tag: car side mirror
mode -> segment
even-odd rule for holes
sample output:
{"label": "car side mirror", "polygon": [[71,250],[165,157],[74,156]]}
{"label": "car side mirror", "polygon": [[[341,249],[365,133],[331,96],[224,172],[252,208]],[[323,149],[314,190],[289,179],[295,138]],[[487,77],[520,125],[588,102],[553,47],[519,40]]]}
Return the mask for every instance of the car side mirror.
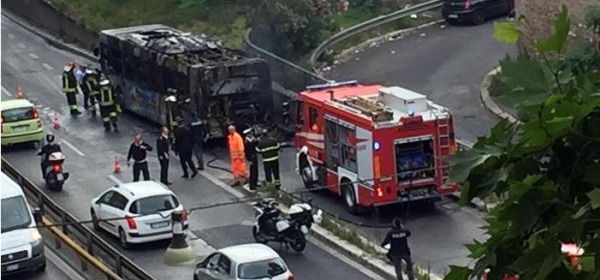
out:
{"label": "car side mirror", "polygon": [[33,213],[34,220],[36,223],[37,224],[41,224],[43,220],[43,214],[40,208],[34,208]]}

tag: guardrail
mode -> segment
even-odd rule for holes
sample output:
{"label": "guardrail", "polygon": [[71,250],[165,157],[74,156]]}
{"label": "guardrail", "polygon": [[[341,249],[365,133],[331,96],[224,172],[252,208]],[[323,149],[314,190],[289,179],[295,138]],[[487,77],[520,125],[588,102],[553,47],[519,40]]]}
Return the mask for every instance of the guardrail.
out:
{"label": "guardrail", "polygon": [[[132,262],[99,237],[91,230],[82,224],[78,223],[77,219],[63,209],[42,192],[35,184],[25,177],[14,167],[6,160],[2,157],[1,168],[2,172],[11,177],[23,188],[24,192],[29,200],[34,202],[42,211],[44,215],[44,225],[57,225],[50,228],[52,232],[62,239],[71,239],[77,243],[72,245],[73,242],[66,242],[79,256],[82,259],[86,259],[107,277],[107,279],[116,280],[126,279],[137,280],[153,280],[154,278],[141,268]],[[74,248],[78,246],[81,248]]]}
{"label": "guardrail", "polygon": [[319,73],[316,64],[317,59],[327,50],[337,43],[355,35],[359,33],[408,16],[419,13],[438,8],[442,6],[444,0],[434,0],[428,2],[419,4],[385,15],[380,16],[353,26],[346,29],[332,36],[319,45],[312,53],[309,61],[315,73]]}

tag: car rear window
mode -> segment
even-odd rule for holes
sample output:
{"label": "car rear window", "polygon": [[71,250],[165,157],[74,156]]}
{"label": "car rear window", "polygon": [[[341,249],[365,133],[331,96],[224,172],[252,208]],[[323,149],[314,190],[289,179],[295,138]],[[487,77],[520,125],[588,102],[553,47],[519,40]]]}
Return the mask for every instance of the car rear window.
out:
{"label": "car rear window", "polygon": [[134,214],[139,214],[144,215],[157,213],[163,211],[171,210],[179,206],[179,203],[176,197],[172,195],[160,195],[140,199],[133,202],[130,208],[130,212]]}
{"label": "car rear window", "polygon": [[275,259],[246,263],[240,264],[238,267],[238,278],[245,279],[261,279],[274,277],[282,274],[286,272],[287,268],[284,262],[280,257]]}
{"label": "car rear window", "polygon": [[34,119],[33,109],[32,111],[31,108],[14,108],[16,109],[11,109],[3,111],[2,112],[2,116],[5,123],[15,122],[29,120]]}

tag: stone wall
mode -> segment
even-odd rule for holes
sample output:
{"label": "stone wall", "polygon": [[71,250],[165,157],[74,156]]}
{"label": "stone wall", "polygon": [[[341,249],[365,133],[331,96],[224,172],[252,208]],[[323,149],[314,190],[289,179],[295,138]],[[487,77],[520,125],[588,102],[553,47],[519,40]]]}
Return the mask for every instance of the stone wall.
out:
{"label": "stone wall", "polygon": [[6,0],[1,2],[1,8],[7,10],[12,14],[25,20],[30,24],[45,31],[50,33],[68,43],[74,44],[87,50],[93,51],[98,41],[98,37],[96,33],[87,29],[72,19],[61,12],[48,1],[42,0]]}
{"label": "stone wall", "polygon": [[[581,40],[592,41],[597,39],[598,35],[594,34],[583,26],[585,11],[586,7],[592,4],[600,4],[600,0],[515,0],[517,16],[525,16],[530,24],[533,37],[539,39],[545,38],[552,33],[553,27],[552,22],[560,10],[562,5],[565,5],[568,9],[571,21],[571,29],[570,36],[571,40]],[[526,55],[528,48],[526,42],[521,41],[519,44],[519,50],[522,55]]]}

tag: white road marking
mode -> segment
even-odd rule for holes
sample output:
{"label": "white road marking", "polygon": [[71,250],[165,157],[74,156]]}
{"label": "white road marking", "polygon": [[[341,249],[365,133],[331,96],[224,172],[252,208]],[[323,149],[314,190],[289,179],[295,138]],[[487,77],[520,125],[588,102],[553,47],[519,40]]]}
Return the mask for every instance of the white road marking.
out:
{"label": "white road marking", "polygon": [[50,65],[46,63],[42,63],[42,66],[46,69],[50,71],[55,69]]}
{"label": "white road marking", "polygon": [[54,89],[53,92],[55,92],[61,95],[62,90],[56,83],[56,81],[53,81],[45,75],[41,74],[38,76],[41,76],[48,84],[49,85]]}
{"label": "white road marking", "polygon": [[65,274],[72,280],[85,280],[85,278],[83,277],[69,265],[54,253],[54,251],[47,247],[45,247],[45,251],[44,252],[47,259],[55,265]]}
{"label": "white road marking", "polygon": [[17,44],[19,48],[26,48],[26,47],[23,43],[19,43]]}
{"label": "white road marking", "polygon": [[84,157],[85,155],[82,151],[77,148],[72,144],[66,140],[65,141],[64,139],[59,142],[63,143],[73,150],[73,151],[79,155],[79,156]]}
{"label": "white road marking", "polygon": [[13,95],[3,86],[1,86],[1,89],[2,93],[3,93],[8,96],[10,97]]}
{"label": "white road marking", "polygon": [[35,60],[38,60],[39,59],[39,55],[38,57],[35,53],[29,53],[29,56]]}
{"label": "white road marking", "polygon": [[14,40],[15,39],[15,35],[13,34],[8,34],[8,38],[11,40]]}
{"label": "white road marking", "polygon": [[118,185],[123,184],[123,182],[115,176],[111,174],[112,175],[108,175],[107,177]]}
{"label": "white road marking", "polygon": [[223,182],[218,178],[211,174],[205,171],[199,171],[200,174],[213,183],[238,198],[243,198],[246,196],[240,192],[236,190],[232,187],[228,185]]}

